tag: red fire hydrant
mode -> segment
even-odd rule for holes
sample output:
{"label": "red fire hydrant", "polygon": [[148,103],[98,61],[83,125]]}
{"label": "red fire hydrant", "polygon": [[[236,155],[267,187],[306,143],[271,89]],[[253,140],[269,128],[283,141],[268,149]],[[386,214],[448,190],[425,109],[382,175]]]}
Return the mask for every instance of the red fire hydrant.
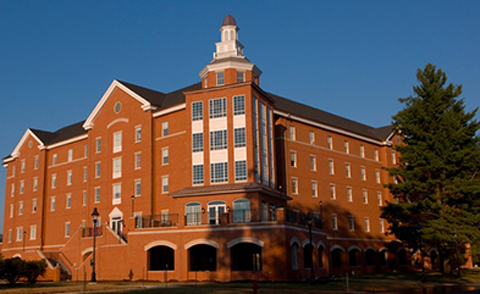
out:
{"label": "red fire hydrant", "polygon": [[259,287],[256,281],[253,281],[252,290],[253,288],[253,294],[257,294],[257,290]]}

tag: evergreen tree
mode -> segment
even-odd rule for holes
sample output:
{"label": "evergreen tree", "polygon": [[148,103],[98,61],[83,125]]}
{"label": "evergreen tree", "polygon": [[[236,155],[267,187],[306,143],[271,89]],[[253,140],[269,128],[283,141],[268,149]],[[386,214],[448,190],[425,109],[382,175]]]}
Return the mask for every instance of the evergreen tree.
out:
{"label": "evergreen tree", "polygon": [[[456,243],[461,244],[458,249],[464,248],[466,244],[471,244],[480,237],[479,227],[480,218],[480,140],[477,133],[480,125],[474,118],[477,109],[471,112],[465,112],[464,99],[458,99],[462,92],[462,86],[446,85],[447,79],[446,74],[431,64],[427,64],[424,70],[418,69],[417,78],[420,84],[413,87],[415,95],[398,100],[406,106],[393,117],[393,126],[401,140],[400,144],[394,148],[400,152],[399,166],[388,169],[390,175],[397,179],[396,183],[386,185],[398,203],[389,203],[383,208],[382,215],[390,224],[389,231],[409,246],[415,249],[420,247],[420,239],[424,246],[437,248],[442,262],[456,255]],[[444,272],[443,262],[441,264]]]}

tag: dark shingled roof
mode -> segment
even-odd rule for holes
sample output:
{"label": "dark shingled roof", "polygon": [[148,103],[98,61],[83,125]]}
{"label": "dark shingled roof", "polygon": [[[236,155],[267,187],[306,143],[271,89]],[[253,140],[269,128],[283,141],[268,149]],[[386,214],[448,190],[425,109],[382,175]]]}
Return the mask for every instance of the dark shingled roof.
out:
{"label": "dark shingled roof", "polygon": [[388,126],[377,129],[336,115],[296,102],[274,94],[268,93],[275,102],[274,104],[274,108],[281,111],[316,122],[340,129],[380,141],[385,140],[392,131],[391,127]]}
{"label": "dark shingled roof", "polygon": [[84,121],[82,121],[77,123],[60,129],[54,132],[49,132],[33,129],[29,129],[46,145],[53,144],[59,142],[78,136],[82,135],[87,133],[83,127]]}

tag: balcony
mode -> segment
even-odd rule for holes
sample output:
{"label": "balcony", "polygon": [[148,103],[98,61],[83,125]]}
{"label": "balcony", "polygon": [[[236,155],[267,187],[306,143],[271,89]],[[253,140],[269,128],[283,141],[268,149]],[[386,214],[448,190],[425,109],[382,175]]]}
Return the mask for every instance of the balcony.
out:
{"label": "balcony", "polygon": [[178,214],[163,214],[161,215],[153,215],[140,217],[136,217],[135,220],[135,228],[150,228],[171,227],[177,227],[178,225],[178,221],[179,217]]}
{"label": "balcony", "polygon": [[96,237],[104,235],[103,234],[103,228],[101,225],[100,227],[96,227],[95,230],[93,227],[89,227],[83,228],[82,233],[82,237],[84,238],[89,237],[93,237],[94,235],[94,233]]}

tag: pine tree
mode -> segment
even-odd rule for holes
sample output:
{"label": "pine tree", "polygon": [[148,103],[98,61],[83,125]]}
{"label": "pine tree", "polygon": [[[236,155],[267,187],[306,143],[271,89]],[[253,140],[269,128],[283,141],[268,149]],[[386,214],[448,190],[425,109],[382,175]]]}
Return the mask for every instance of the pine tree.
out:
{"label": "pine tree", "polygon": [[[463,245],[472,243],[480,238],[480,140],[477,133],[480,125],[474,118],[477,110],[465,112],[464,99],[458,99],[462,92],[462,86],[446,85],[447,79],[446,74],[429,63],[424,70],[418,69],[417,78],[420,84],[412,88],[417,95],[398,99],[406,106],[393,117],[393,126],[401,140],[400,144],[394,148],[400,152],[399,166],[388,169],[390,175],[397,179],[396,183],[386,185],[398,202],[388,204],[383,208],[382,217],[388,220],[390,232],[413,249],[421,248],[420,239],[424,246],[437,248],[442,262],[450,259],[457,252],[456,243]],[[446,271],[441,261],[442,271]]]}

